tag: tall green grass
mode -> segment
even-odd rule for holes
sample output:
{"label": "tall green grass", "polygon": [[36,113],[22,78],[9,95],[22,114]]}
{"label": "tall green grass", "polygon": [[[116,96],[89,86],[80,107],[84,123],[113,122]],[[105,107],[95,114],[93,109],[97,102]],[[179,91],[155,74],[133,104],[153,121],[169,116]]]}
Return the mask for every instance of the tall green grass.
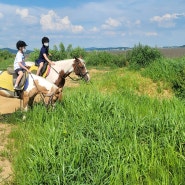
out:
{"label": "tall green grass", "polygon": [[[17,129],[12,134],[17,149],[14,160],[15,184],[24,185],[41,184],[92,185],[120,185],[118,184],[133,185],[151,184],[160,185],[175,185],[184,183],[185,176],[184,172],[185,168],[185,111],[183,102],[175,98],[160,100],[146,96],[138,96],[132,89],[134,86],[125,87],[130,83],[125,80],[121,81],[122,77],[113,78],[115,71],[103,75],[103,74],[98,75],[92,80],[92,84],[86,85],[82,83],[79,88],[69,89],[64,89],[64,98],[62,102],[58,102],[54,110],[47,111],[41,104],[34,105],[36,106],[26,114],[26,120],[22,121],[20,113],[16,113],[12,116],[17,117]],[[101,89],[102,83],[106,83],[106,88],[110,89],[114,85],[116,90],[106,93]]]}
{"label": "tall green grass", "polygon": [[1,59],[0,57],[0,70],[2,70],[2,71],[7,69],[8,66],[13,66],[14,60],[14,58],[5,59]]}
{"label": "tall green grass", "polygon": [[174,59],[170,59],[164,58],[160,60],[158,60],[149,65],[142,73],[143,75],[151,78],[155,81],[161,81],[161,80],[169,84],[167,85],[170,86],[171,86],[177,96],[184,99],[185,97],[185,58],[183,57],[184,58]]}

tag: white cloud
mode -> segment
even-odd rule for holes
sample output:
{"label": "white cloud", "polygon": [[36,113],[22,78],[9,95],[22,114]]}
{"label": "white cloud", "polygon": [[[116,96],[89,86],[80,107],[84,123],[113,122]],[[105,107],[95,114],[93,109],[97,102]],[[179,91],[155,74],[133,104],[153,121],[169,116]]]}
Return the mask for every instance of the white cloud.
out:
{"label": "white cloud", "polygon": [[47,13],[49,14],[45,14],[41,15],[40,23],[42,27],[43,30],[60,31],[65,31],[67,30],[72,32],[74,33],[81,32],[85,29],[80,25],[72,25],[70,21],[68,16],[66,16],[62,18],[58,16],[55,12],[56,11],[51,10]]}
{"label": "white cloud", "polygon": [[3,13],[0,12],[0,19],[4,17]]}
{"label": "white cloud", "polygon": [[21,9],[17,8],[16,10],[16,14],[20,15],[22,19],[23,17],[23,19],[27,17],[28,17],[29,13],[29,10],[27,9]]}
{"label": "white cloud", "polygon": [[166,13],[168,14],[166,14],[162,16],[155,16],[150,19],[151,22],[157,22],[160,27],[168,27],[166,28],[170,27],[174,27],[175,25],[175,24],[174,20],[179,18],[180,17],[185,17],[185,13],[179,14],[176,13],[172,14]]}
{"label": "white cloud", "polygon": [[144,34],[147,36],[155,36],[159,35],[155,32],[148,32]]}
{"label": "white cloud", "polygon": [[141,21],[140,20],[136,20],[135,23],[135,25],[140,25],[141,23]]}
{"label": "white cloud", "polygon": [[71,25],[71,31],[74,33],[82,32],[84,30],[83,26],[79,25],[74,26],[76,25]]}
{"label": "white cloud", "polygon": [[117,33],[114,31],[107,31],[103,34],[110,36],[115,36]]}
{"label": "white cloud", "polygon": [[102,25],[102,28],[105,29],[113,28],[117,27],[121,25],[121,22],[115,19],[111,18],[110,18],[104,22],[106,23]]}
{"label": "white cloud", "polygon": [[127,34],[124,32],[122,32],[121,35],[123,37]]}
{"label": "white cloud", "polygon": [[98,32],[100,30],[96,27],[92,27],[94,28],[90,29],[91,32]]}
{"label": "white cloud", "polygon": [[16,10],[16,14],[20,16],[21,18],[22,19],[28,23],[31,24],[35,24],[37,22],[37,18],[36,17],[29,14],[29,10],[25,8],[22,9],[18,8]]}

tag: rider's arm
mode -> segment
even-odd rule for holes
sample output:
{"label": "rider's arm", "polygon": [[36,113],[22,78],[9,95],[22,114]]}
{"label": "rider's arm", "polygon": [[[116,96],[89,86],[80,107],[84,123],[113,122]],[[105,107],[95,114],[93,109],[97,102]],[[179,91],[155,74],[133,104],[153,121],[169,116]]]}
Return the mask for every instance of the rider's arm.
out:
{"label": "rider's arm", "polygon": [[47,57],[46,53],[45,52],[43,55],[46,61],[51,65],[54,63]]}
{"label": "rider's arm", "polygon": [[43,55],[45,59],[50,65],[54,65],[56,63],[53,63],[47,56],[45,52]]}
{"label": "rider's arm", "polygon": [[27,67],[23,65],[22,62],[18,62],[19,66],[27,71],[29,71],[28,68],[25,68]]}

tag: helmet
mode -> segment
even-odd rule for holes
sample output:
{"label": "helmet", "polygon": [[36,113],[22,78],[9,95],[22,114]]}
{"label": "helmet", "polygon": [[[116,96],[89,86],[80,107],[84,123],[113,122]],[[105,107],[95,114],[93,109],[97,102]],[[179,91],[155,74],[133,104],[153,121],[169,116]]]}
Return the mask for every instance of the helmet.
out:
{"label": "helmet", "polygon": [[49,38],[47,37],[43,37],[42,40],[42,44],[47,43],[49,43]]}
{"label": "helmet", "polygon": [[19,40],[16,44],[17,49],[19,50],[20,47],[24,47],[28,45],[23,41]]}

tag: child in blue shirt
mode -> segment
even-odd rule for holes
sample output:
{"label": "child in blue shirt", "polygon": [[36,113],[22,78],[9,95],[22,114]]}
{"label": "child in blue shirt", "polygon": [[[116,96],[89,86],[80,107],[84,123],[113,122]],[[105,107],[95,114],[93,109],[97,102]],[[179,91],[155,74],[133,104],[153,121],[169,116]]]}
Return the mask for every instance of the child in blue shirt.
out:
{"label": "child in blue shirt", "polygon": [[39,57],[36,61],[36,62],[38,65],[39,66],[37,71],[37,75],[40,75],[40,72],[45,62],[48,62],[50,66],[51,65],[55,65],[55,63],[51,61],[48,57],[49,53],[49,38],[45,37],[43,37],[42,40],[42,45],[43,45],[40,51],[40,53]]}

